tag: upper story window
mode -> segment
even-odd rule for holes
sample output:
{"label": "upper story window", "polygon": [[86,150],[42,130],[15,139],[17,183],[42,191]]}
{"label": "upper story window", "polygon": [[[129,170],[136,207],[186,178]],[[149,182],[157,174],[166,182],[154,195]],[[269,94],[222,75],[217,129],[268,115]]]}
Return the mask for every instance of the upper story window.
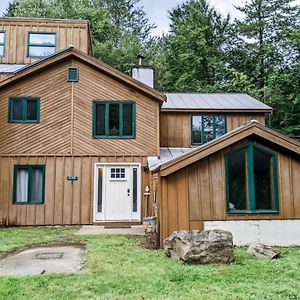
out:
{"label": "upper story window", "polygon": [[221,136],[226,133],[226,116],[224,115],[192,115],[192,144],[194,145],[198,145],[206,143],[212,140]]}
{"label": "upper story window", "polygon": [[5,32],[1,32],[0,30],[0,57],[6,56],[5,55]]}
{"label": "upper story window", "polygon": [[278,202],[278,190],[277,167],[277,155],[270,150],[264,147],[254,144],[250,144],[239,149],[232,151],[225,156],[226,170],[226,183],[227,205],[227,211],[230,213],[278,213],[279,209]]}
{"label": "upper story window", "polygon": [[45,177],[45,165],[15,165],[14,168],[13,194],[13,204],[39,204],[44,203]]}
{"label": "upper story window", "polygon": [[135,103],[128,101],[121,101],[123,102],[113,101],[109,102],[105,101],[94,101],[93,106],[93,138],[135,138],[135,121],[136,117],[135,110]]}
{"label": "upper story window", "polygon": [[21,122],[34,123],[39,122],[40,110],[40,101],[39,97],[10,97],[9,102],[9,114],[8,121],[11,122]]}
{"label": "upper story window", "polygon": [[28,45],[27,56],[30,57],[45,57],[55,53],[56,49],[56,34],[54,33],[47,33],[33,32],[29,32],[28,35]]}

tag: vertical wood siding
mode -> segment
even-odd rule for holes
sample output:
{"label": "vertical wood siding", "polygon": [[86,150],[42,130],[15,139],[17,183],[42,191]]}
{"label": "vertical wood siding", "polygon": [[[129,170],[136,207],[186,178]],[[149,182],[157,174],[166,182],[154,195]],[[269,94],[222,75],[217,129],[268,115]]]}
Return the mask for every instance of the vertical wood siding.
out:
{"label": "vertical wood siding", "polygon": [[228,215],[226,209],[225,167],[224,158],[224,153],[219,152],[176,172],[166,177],[161,177],[162,190],[159,196],[160,206],[160,232],[161,242],[175,230],[184,230],[203,229],[203,222],[213,220],[233,220],[288,219],[300,219],[300,161],[291,156],[278,151],[279,193],[279,202],[280,214],[242,214]]}
{"label": "vertical wood siding", "polygon": [[91,54],[91,50],[88,26],[88,22],[76,22],[72,21],[68,22],[64,21],[36,20],[18,20],[0,19],[0,31],[5,31],[5,56],[0,58],[0,63],[19,64],[27,64],[35,62],[38,58],[33,58],[27,57],[27,38],[28,32],[45,32],[56,33],[56,51],[58,51],[72,45],[76,48],[88,54]]}
{"label": "vertical wood siding", "polygon": [[[191,147],[191,113],[187,112],[161,112],[160,117],[160,139],[161,147]],[[230,131],[254,119],[264,125],[265,123],[265,113],[226,113],[227,131]]]}
{"label": "vertical wood siding", "polygon": [[[116,157],[76,156],[35,156],[31,157],[19,156],[1,156],[0,161],[0,225],[32,225],[89,224],[93,224],[93,180],[94,164],[97,162],[116,162]],[[13,172],[15,164],[45,164],[46,169],[45,178],[45,199],[44,204],[32,205],[22,205],[12,204],[13,184]],[[143,196],[143,192],[146,185],[149,185],[149,173],[142,170],[141,210],[142,212],[142,217],[149,213],[144,206],[145,200]],[[128,156],[118,160],[121,162],[140,162],[144,168],[146,165],[146,157],[132,157]],[[72,175],[78,176],[78,180],[73,183],[65,178]]]}

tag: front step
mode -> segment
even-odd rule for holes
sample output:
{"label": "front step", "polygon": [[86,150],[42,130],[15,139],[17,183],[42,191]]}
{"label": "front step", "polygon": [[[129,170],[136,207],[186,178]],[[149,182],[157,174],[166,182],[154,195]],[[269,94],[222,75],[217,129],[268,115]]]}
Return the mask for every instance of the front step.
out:
{"label": "front step", "polygon": [[121,228],[131,228],[131,226],[135,226],[143,224],[140,222],[94,222],[93,225],[105,226],[104,227],[104,229]]}

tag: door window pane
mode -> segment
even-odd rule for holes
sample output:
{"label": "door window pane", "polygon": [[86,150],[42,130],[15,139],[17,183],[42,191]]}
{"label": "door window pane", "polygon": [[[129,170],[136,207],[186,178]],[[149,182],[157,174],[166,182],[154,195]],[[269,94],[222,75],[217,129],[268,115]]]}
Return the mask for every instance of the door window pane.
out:
{"label": "door window pane", "polygon": [[274,209],[274,205],[273,196],[274,195],[272,187],[272,176],[273,178],[272,169],[272,156],[265,152],[261,151],[254,146],[254,174],[255,188],[256,210],[267,210]]}
{"label": "door window pane", "polygon": [[137,212],[137,172],[138,172],[137,168],[133,168],[133,212]]}
{"label": "door window pane", "polygon": [[129,103],[130,104],[123,104],[123,135],[126,136],[132,136],[133,134],[133,105]]}
{"label": "door window pane", "polygon": [[97,210],[98,212],[102,212],[102,197],[103,181],[103,170],[104,169],[100,168],[98,170],[98,195]]}
{"label": "door window pane", "polygon": [[112,136],[118,136],[120,132],[120,121],[119,116],[120,118],[119,111],[119,104],[110,104],[109,107],[109,135]]}
{"label": "door window pane", "polygon": [[241,149],[228,155],[228,172],[227,176],[228,176],[229,200],[229,210],[246,210],[249,208],[247,199],[246,178],[246,149]]}

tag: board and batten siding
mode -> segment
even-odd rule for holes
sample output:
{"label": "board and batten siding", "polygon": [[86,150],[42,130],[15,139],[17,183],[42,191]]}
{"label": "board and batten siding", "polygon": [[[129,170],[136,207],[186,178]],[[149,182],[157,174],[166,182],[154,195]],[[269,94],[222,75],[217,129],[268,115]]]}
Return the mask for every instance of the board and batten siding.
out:
{"label": "board and batten siding", "polygon": [[[191,147],[191,115],[197,113],[183,112],[166,112],[162,111],[160,115],[160,141],[161,147]],[[255,113],[235,112],[237,113],[223,112],[226,116],[227,128],[227,132],[239,127],[249,122],[254,119],[265,126],[265,113]],[[205,112],[201,112],[201,114],[205,114]],[[222,114],[222,112],[218,113],[215,114]],[[209,112],[206,113],[210,114]]]}
{"label": "board and batten siding", "polygon": [[[52,155],[56,154],[116,156],[154,156],[159,154],[159,102],[151,99],[120,82],[75,59],[71,59],[53,66],[42,72],[23,79],[0,91],[0,154]],[[136,102],[136,137],[132,139],[94,139],[92,135],[92,108],[94,100],[107,100],[114,101],[131,100]],[[40,97],[40,123],[8,123],[8,101],[10,96],[35,96]],[[79,71],[79,82],[66,82],[67,66],[77,66]]]}
{"label": "board and batten siding", "polygon": [[204,221],[248,220],[300,219],[300,161],[289,155],[282,152],[278,152],[278,170],[279,174],[278,178],[279,192],[279,214],[227,214],[226,205],[225,170],[224,153],[219,152],[176,172],[166,177],[161,177],[159,201],[160,213],[159,212],[160,232],[160,240],[161,242],[174,231],[179,230],[204,230]]}
{"label": "board and batten siding", "polygon": [[0,31],[5,31],[5,56],[0,58],[0,63],[5,64],[29,64],[34,62],[38,59],[36,58],[27,57],[27,42],[28,32],[39,32],[56,33],[56,51],[66,48],[70,45],[72,45],[76,48],[86,53],[91,55],[92,53],[88,21],[73,20],[59,20],[15,18],[0,18]]}
{"label": "board and batten siding", "polygon": [[[141,163],[142,167],[145,167],[147,163],[146,157],[132,157],[128,156],[124,158],[92,156],[0,156],[0,225],[68,225],[93,224],[93,192],[94,164],[99,162],[102,163],[116,162],[133,163]],[[29,204],[25,205],[17,204],[13,204],[12,200],[13,194],[13,178],[14,166],[20,164],[36,164],[45,165],[45,195],[44,204]],[[142,183],[141,198],[141,206],[142,218],[146,213],[145,202],[143,196],[143,190],[146,185],[149,185],[149,173],[142,169],[141,174]],[[74,182],[67,180],[67,176],[74,176],[78,176],[78,180]]]}

